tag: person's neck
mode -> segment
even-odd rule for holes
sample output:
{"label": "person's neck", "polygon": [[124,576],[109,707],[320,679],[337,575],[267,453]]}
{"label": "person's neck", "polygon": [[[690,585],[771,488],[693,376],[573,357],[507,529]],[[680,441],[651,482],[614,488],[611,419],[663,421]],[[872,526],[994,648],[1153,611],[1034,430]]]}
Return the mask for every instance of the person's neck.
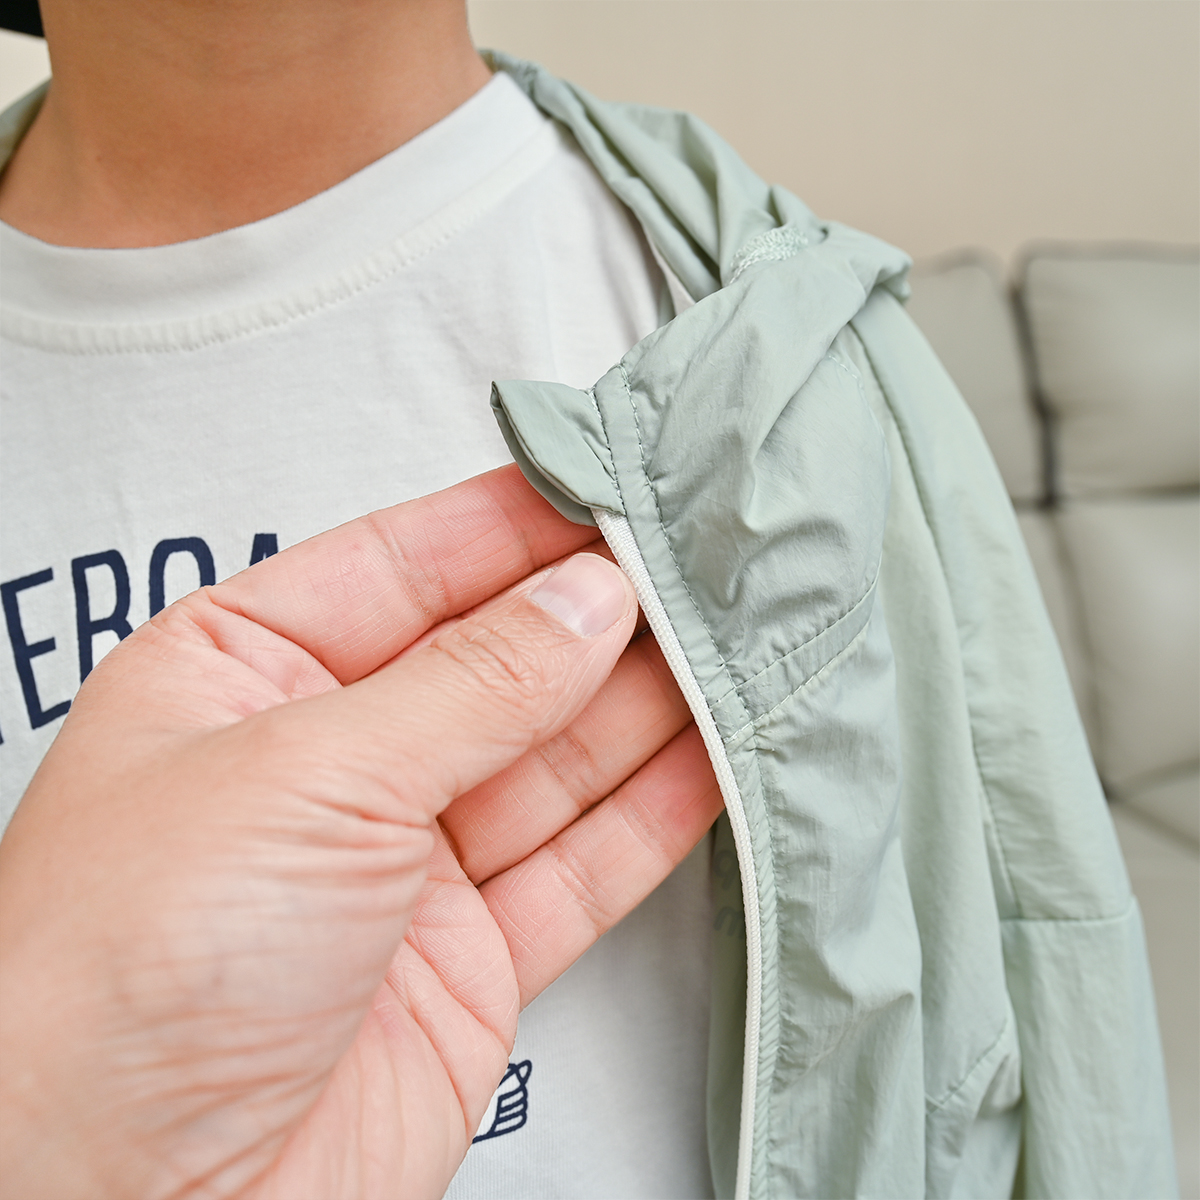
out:
{"label": "person's neck", "polygon": [[41,0],[54,78],[43,107],[0,178],[0,220],[43,241],[69,246],[128,247],[160,245],[196,238],[269,216],[331,187],[440,120],[482,87],[491,76],[472,46],[462,0]]}

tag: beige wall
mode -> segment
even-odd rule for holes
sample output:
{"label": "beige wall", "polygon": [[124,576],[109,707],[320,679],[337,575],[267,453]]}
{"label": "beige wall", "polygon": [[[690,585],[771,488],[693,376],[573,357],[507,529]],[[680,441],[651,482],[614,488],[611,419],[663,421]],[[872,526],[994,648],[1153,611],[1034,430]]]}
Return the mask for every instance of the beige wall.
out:
{"label": "beige wall", "polygon": [[[987,246],[1006,258],[1019,243],[1038,237],[1200,240],[1200,5],[1192,0],[470,0],[476,41],[536,59],[603,96],[688,108],[700,114],[736,145],[757,170],[801,194],[818,212],[871,230],[920,256],[967,244]],[[0,33],[0,104],[21,93],[47,71],[43,43]]]}
{"label": "beige wall", "polygon": [[49,60],[45,44],[42,40],[0,30],[0,106],[6,106],[29,90],[49,74]]}
{"label": "beige wall", "polygon": [[965,244],[987,246],[1006,258],[1018,244],[1039,237],[1200,241],[1200,6],[1192,0],[472,0],[470,7],[476,41],[534,59],[603,96],[691,109],[719,129],[758,171],[798,192],[818,213],[866,228],[922,256]]}

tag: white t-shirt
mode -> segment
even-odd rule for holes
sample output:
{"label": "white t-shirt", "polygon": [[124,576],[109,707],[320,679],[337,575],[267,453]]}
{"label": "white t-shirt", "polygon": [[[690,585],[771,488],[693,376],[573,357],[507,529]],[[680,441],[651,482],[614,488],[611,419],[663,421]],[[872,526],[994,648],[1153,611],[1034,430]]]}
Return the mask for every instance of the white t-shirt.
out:
{"label": "white t-shirt", "polygon": [[[57,248],[0,225],[0,479],[0,587],[7,647],[0,649],[0,815],[6,821],[89,667],[156,608],[271,553],[360,514],[434,491],[510,460],[487,403],[491,379],[538,378],[587,387],[668,313],[664,281],[632,217],[609,193],[566,133],[542,116],[507,77],[499,76],[442,122],[332,189],[266,220],[195,241],[143,250]],[[507,1077],[450,1192],[452,1197],[701,1197],[711,1195],[704,1129],[711,912],[704,844],[661,888],[524,1012]]]}

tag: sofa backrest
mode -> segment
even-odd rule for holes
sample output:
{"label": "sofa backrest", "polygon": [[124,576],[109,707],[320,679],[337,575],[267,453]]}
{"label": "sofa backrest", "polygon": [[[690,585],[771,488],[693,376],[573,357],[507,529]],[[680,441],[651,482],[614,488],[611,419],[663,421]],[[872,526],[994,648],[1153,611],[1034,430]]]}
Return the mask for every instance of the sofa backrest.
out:
{"label": "sofa backrest", "polygon": [[1037,392],[1053,421],[1054,481],[1063,498],[1193,490],[1200,484],[1200,407],[1197,403],[1197,380],[1200,369],[1200,273],[1194,254],[1116,248],[1105,250],[1051,246],[1028,253],[1020,264],[1015,293],[1028,330]]}
{"label": "sofa backrest", "polygon": [[1010,496],[1018,506],[1040,502],[1045,486],[1041,427],[1032,405],[1015,314],[1004,289],[999,264],[979,254],[965,253],[915,267],[912,276],[913,293],[907,308],[934,347],[971,406],[996,459]]}

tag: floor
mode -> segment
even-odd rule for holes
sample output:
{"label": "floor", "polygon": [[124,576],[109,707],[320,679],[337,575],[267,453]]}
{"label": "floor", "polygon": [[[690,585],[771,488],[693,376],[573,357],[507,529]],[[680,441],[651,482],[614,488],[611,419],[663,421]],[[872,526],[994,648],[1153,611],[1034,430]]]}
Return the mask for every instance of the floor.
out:
{"label": "floor", "polygon": [[1165,1054],[1181,1194],[1183,1200],[1200,1200],[1200,854],[1192,843],[1150,823],[1131,810],[1114,806],[1112,811],[1135,892],[1143,912]]}

